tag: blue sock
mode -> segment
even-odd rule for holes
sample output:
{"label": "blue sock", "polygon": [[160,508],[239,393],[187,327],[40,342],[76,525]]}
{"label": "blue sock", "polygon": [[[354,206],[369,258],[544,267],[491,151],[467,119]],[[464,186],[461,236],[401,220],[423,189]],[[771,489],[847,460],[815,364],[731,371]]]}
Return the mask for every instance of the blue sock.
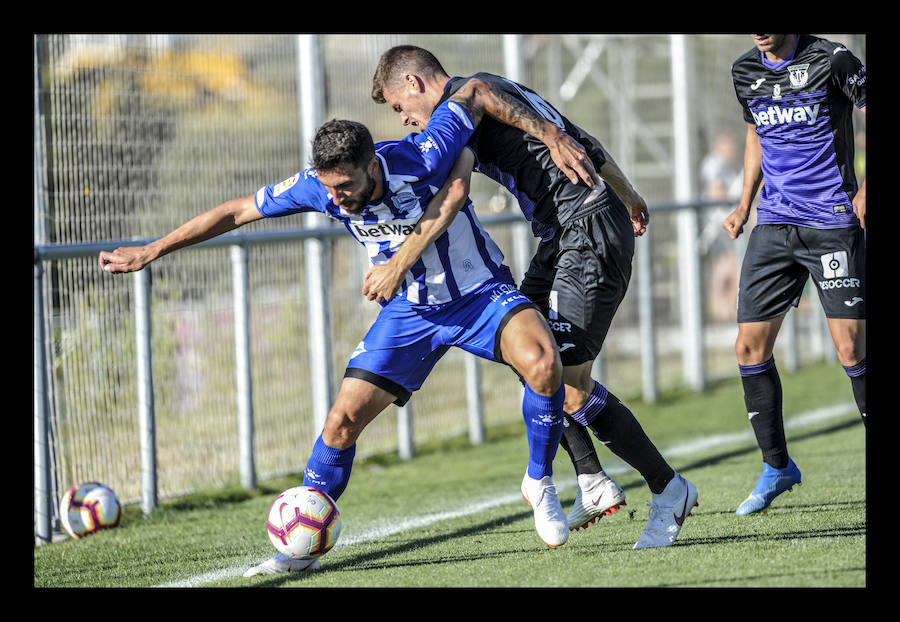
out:
{"label": "blue sock", "polygon": [[325,444],[321,435],[317,439],[307,463],[302,485],[314,487],[325,492],[336,502],[347,486],[350,476],[355,453],[356,445],[345,449],[333,448]]}
{"label": "blue sock", "polygon": [[525,385],[522,406],[529,448],[528,476],[534,479],[539,480],[546,476],[552,475],[552,465],[563,433],[564,419],[563,405],[565,394],[565,387],[562,383],[556,393],[550,396],[546,396],[535,393],[529,386]]}

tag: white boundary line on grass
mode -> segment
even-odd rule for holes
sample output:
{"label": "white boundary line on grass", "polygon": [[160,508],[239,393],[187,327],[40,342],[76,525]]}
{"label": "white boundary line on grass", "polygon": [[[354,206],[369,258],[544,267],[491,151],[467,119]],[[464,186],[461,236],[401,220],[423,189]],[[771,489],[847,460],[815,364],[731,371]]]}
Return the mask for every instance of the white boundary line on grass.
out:
{"label": "white boundary line on grass", "polygon": [[[392,521],[390,525],[374,525],[351,537],[345,537],[335,546],[347,546],[386,537],[401,532],[420,528],[443,521],[473,514],[499,506],[516,502],[520,499],[520,493],[492,497],[486,501],[458,509],[420,515],[401,522]],[[686,455],[728,444],[756,440],[751,429],[738,433],[714,435],[676,444],[660,452],[668,458]],[[785,429],[793,429],[808,426],[856,411],[856,403],[845,403],[805,412],[785,420]],[[155,586],[165,588],[185,588],[196,587],[219,580],[240,576],[249,567],[260,562],[248,562],[241,565],[224,568],[177,581]],[[616,463],[605,469],[609,474],[628,472],[632,468],[623,463]],[[563,490],[573,487],[575,483],[574,479],[569,482],[558,484],[559,488]]]}

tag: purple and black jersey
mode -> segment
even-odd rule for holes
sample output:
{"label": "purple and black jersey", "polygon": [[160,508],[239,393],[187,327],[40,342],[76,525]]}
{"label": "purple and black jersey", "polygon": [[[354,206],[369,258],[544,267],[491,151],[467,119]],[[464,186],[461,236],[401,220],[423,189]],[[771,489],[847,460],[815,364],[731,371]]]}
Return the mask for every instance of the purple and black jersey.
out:
{"label": "purple and black jersey", "polygon": [[[534,235],[543,239],[551,239],[561,225],[573,217],[592,192],[582,181],[575,185],[561,172],[553,161],[547,146],[536,138],[513,126],[505,124],[485,115],[469,141],[468,145],[476,155],[475,171],[482,173],[505,187],[516,198],[525,217],[531,222]],[[531,89],[503,77],[487,73],[478,73],[472,76],[490,84],[564,130],[583,145],[597,170],[605,163],[605,157],[583,134],[583,132]],[[446,100],[468,81],[469,77],[452,77],[445,86],[441,102]],[[608,192],[604,184],[600,184],[600,193]]]}
{"label": "purple and black jersey", "polygon": [[859,223],[851,205],[858,188],[854,167],[853,107],[862,108],[866,105],[866,70],[861,61],[842,45],[809,35],[800,35],[794,52],[788,59],[776,64],[768,61],[763,53],[754,48],[736,60],[732,68],[735,92],[744,112],[744,120],[756,126],[762,150],[763,186],[757,211],[759,224],[790,224],[819,229],[845,228]]}

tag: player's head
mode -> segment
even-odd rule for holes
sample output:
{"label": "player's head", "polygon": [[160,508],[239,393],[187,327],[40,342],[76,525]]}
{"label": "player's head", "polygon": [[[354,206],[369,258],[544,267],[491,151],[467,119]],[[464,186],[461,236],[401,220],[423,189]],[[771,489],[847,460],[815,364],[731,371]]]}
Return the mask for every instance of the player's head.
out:
{"label": "player's head", "polygon": [[759,51],[764,53],[768,52],[779,55],[782,53],[790,53],[792,50],[785,49],[793,45],[795,35],[777,34],[753,34],[752,36],[754,43]]}
{"label": "player's head", "polygon": [[358,213],[371,201],[377,185],[379,166],[375,153],[374,142],[370,133],[366,127],[358,122],[343,120],[332,120],[322,125],[317,131],[313,142],[312,165],[315,169],[319,180],[332,196],[334,203],[350,213]]}
{"label": "player's head", "polygon": [[435,105],[442,95],[444,83],[449,77],[436,57],[427,50],[412,45],[401,45],[389,49],[381,56],[373,78],[372,99],[378,103],[388,103],[401,117],[402,124],[425,128]]}

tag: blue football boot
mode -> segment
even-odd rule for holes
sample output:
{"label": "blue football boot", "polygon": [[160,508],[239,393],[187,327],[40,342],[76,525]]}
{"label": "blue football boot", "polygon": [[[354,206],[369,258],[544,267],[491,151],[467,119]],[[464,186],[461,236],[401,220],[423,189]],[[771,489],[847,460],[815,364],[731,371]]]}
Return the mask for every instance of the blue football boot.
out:
{"label": "blue football boot", "polygon": [[763,471],[754,489],[750,495],[736,510],[736,514],[742,516],[757,512],[767,508],[778,495],[793,488],[793,485],[801,485],[801,472],[790,457],[787,466],[782,469],[775,468],[764,462]]}

